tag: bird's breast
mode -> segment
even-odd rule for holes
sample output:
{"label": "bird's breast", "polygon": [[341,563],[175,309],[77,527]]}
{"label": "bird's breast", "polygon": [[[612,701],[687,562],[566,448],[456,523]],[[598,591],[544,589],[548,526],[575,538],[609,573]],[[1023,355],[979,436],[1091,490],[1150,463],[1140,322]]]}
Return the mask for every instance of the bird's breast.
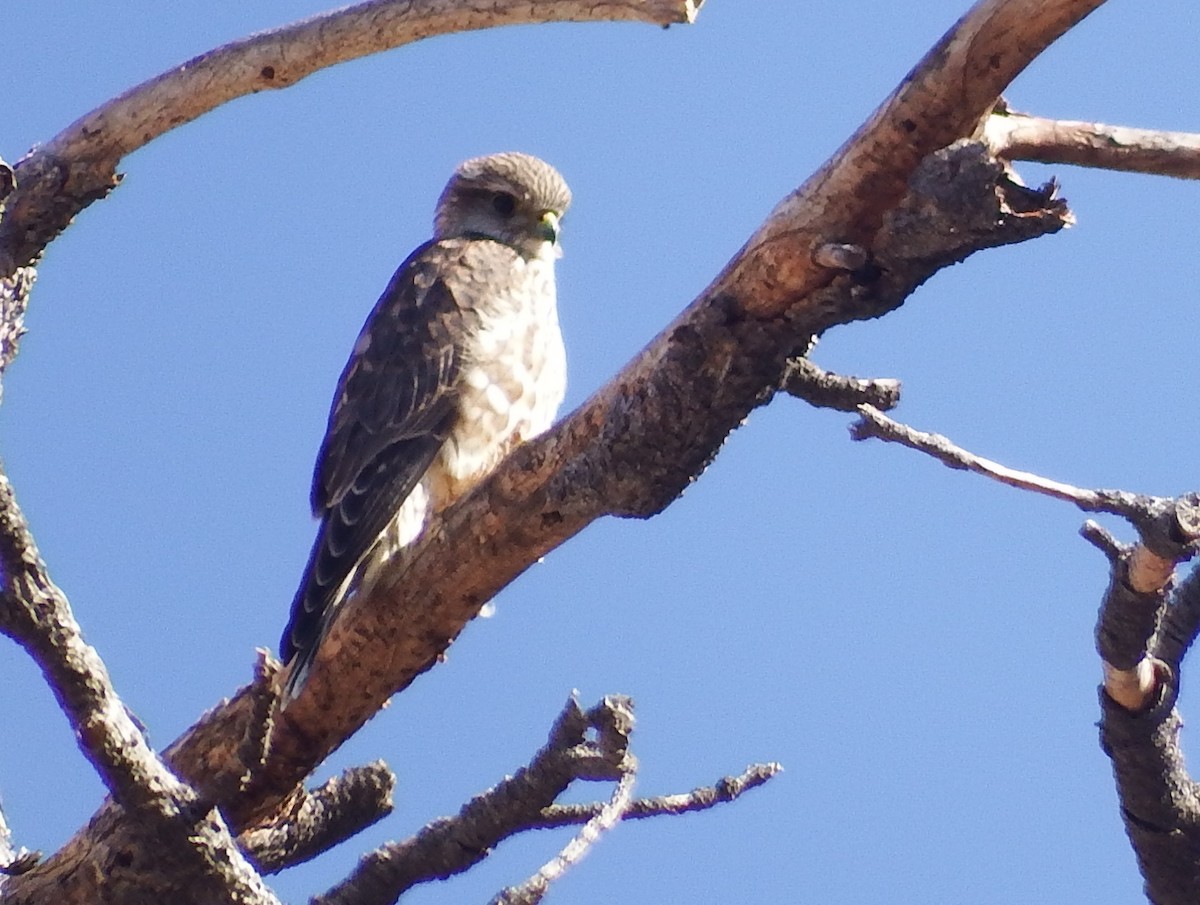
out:
{"label": "bird's breast", "polygon": [[493,468],[516,445],[549,429],[565,394],[566,378],[565,351],[558,321],[552,262],[536,260],[523,263],[525,272],[512,292],[498,293],[486,306],[476,307],[477,322],[464,342],[464,366],[459,385],[459,418],[440,454],[448,487],[434,493],[443,506]]}

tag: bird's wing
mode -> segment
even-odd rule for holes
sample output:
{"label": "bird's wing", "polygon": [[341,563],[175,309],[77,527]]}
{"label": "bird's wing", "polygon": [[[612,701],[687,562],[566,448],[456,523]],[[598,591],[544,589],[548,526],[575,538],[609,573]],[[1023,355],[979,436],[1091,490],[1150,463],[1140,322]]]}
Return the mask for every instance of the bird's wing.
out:
{"label": "bird's wing", "polygon": [[[462,363],[463,339],[473,313],[455,293],[462,251],[454,241],[422,245],[401,265],[369,316],[340,379],[314,474],[311,505],[322,523],[280,645],[285,663],[298,651],[311,651],[319,639],[324,615],[360,559],[367,553],[434,460],[456,417],[456,386]],[[471,287],[459,285],[459,296]]]}

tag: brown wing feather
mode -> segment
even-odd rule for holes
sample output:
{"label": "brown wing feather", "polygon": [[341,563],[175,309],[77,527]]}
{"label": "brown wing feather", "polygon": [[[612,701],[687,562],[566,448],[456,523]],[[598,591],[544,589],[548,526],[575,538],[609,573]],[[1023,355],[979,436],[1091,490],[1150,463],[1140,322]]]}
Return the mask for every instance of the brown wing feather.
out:
{"label": "brown wing feather", "polygon": [[309,656],[319,639],[324,618],[340,588],[426,472],[448,434],[456,416],[456,386],[461,367],[461,341],[469,315],[444,280],[459,252],[458,242],[423,244],[400,266],[365,323],[354,353],[340,377],[325,437],[317,461],[312,490],[313,511],[323,519],[280,644],[285,663],[298,653]]}

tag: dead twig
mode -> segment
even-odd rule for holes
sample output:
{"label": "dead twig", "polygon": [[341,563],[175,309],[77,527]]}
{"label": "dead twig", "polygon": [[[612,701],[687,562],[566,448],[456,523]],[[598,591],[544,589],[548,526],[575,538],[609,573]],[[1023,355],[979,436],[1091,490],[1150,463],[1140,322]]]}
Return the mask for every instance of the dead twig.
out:
{"label": "dead twig", "polygon": [[806,358],[796,358],[788,361],[780,389],[815,406],[847,412],[855,412],[859,405],[868,404],[880,410],[890,410],[899,403],[901,387],[900,381],[893,379],[867,379],[832,373],[821,368]]}

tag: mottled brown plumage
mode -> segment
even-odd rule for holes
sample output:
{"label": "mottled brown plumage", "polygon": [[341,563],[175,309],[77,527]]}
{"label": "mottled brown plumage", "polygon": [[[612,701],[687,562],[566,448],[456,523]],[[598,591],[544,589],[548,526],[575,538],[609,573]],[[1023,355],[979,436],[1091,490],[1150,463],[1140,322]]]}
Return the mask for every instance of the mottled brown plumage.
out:
{"label": "mottled brown plumage", "polygon": [[314,476],[310,502],[321,524],[281,642],[281,655],[291,666],[285,695],[290,699],[300,689],[321,639],[341,601],[373,579],[381,565],[418,537],[430,513],[443,509],[482,478],[517,444],[549,428],[565,389],[565,357],[557,319],[553,265],[560,252],[557,243],[559,220],[570,204],[570,192],[561,176],[549,165],[527,154],[507,153],[469,160],[460,165],[438,200],[434,238],[415,250],[397,271],[365,323],[338,385]]}

